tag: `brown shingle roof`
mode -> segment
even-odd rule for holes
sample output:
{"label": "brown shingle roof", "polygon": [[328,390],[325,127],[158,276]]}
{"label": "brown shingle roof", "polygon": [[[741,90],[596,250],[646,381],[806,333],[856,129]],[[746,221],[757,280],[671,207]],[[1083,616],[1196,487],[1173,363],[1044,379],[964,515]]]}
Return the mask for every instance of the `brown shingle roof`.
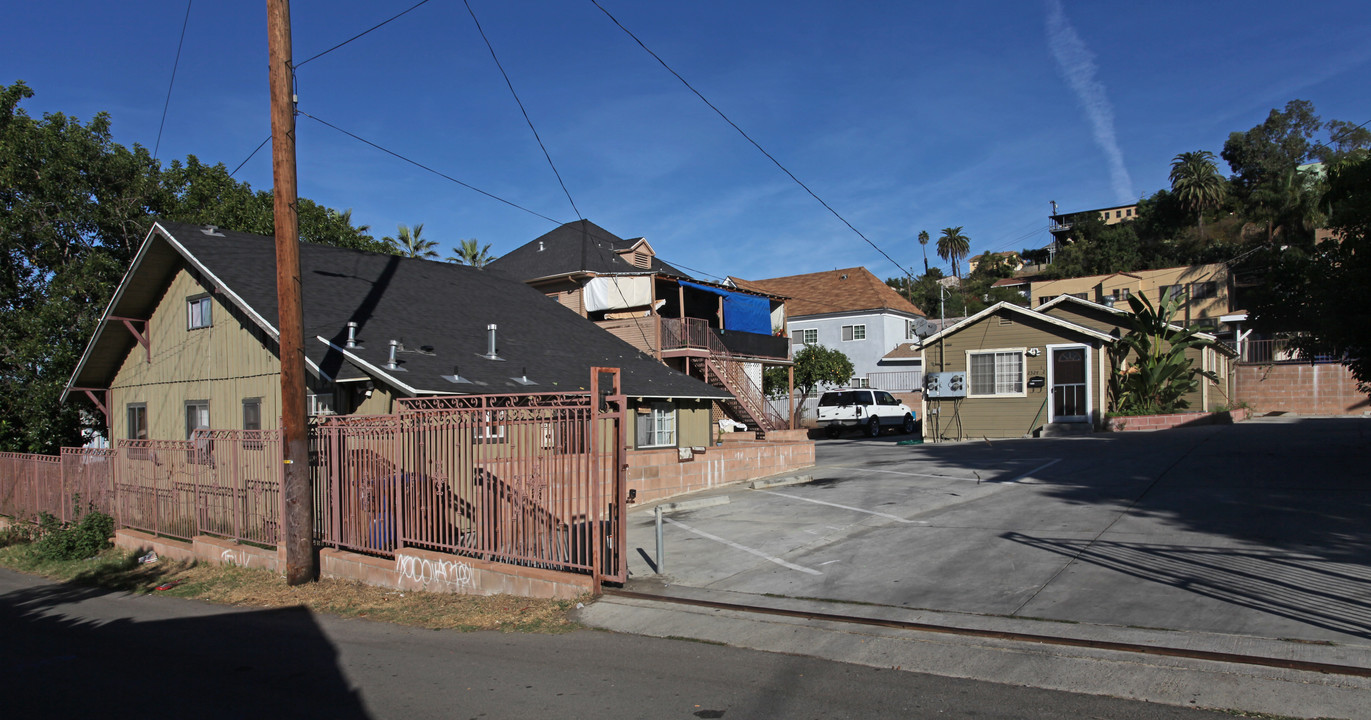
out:
{"label": "brown shingle roof", "polygon": [[738,287],[787,297],[787,313],[790,318],[834,313],[884,309],[924,315],[922,311],[863,267],[857,267],[822,272],[752,281],[731,278]]}

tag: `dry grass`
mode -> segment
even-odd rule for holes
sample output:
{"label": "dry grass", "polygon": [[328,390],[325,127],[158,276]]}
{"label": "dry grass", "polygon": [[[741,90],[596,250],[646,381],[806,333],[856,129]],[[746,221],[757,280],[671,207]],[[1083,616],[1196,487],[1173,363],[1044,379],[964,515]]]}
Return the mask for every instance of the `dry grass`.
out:
{"label": "dry grass", "polygon": [[327,579],[295,587],[288,586],[282,576],[267,571],[162,560],[140,566],[133,555],[112,549],[95,558],[67,563],[43,561],[33,556],[26,544],[0,548],[0,566],[57,580],[122,591],[180,597],[234,606],[263,607],[303,606],[320,613],[437,629],[551,633],[566,632],[580,627],[566,617],[577,601],[539,600],[505,595],[477,596],[391,590],[350,581]]}

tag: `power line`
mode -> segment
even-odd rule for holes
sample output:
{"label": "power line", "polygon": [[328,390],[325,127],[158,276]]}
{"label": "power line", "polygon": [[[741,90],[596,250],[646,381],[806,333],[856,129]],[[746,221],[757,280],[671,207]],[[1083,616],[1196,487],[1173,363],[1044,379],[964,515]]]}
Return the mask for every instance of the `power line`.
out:
{"label": "power line", "polygon": [[234,175],[249,161],[267,144],[272,140],[271,135],[269,135],[229,174],[230,179]]}
{"label": "power line", "polygon": [[495,200],[558,225],[563,223],[547,216],[490,193],[402,155],[296,108],[296,113],[308,118],[405,162]]}
{"label": "power line", "polygon": [[419,0],[421,1],[405,10],[371,27],[366,30],[343,41],[298,63],[293,64],[293,69],[298,69],[304,65],[322,56],[332,52],[409,13],[430,1],[428,0]]}
{"label": "power line", "polygon": [[564,192],[577,218],[583,218],[570,194],[547,149],[532,122],[525,107],[517,94],[507,73],[503,67],[470,4],[469,0],[463,0],[466,6],[497,67],[500,71],[527,123]]}
{"label": "power line", "polygon": [[913,277],[912,273],[906,269],[855,227],[761,146],[717,107],[706,98],[631,31],[622,24],[596,0],[590,0],[594,5],[669,72],[679,80],[693,93],[727,123],[736,130],[752,145],[832,214],[851,230],[909,277]]}
{"label": "power line", "polygon": [[157,157],[160,149],[160,142],[169,108],[169,104],[176,74],[179,64],[179,59],[182,49],[191,8],[193,0],[188,0],[184,19],[170,80],[158,133],[155,144],[153,156],[154,161]]}

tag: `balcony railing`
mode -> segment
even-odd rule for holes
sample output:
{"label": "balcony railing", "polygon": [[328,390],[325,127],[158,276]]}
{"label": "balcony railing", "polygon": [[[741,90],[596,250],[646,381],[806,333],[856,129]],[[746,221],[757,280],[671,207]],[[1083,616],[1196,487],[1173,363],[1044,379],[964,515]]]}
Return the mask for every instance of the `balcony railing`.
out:
{"label": "balcony railing", "polygon": [[1317,354],[1313,356],[1306,356],[1293,347],[1291,338],[1276,338],[1278,339],[1244,340],[1239,345],[1239,362],[1246,364],[1289,364],[1294,363],[1317,364],[1327,364],[1341,362],[1341,358],[1328,354]]}
{"label": "balcony railing", "polygon": [[744,358],[761,358],[788,359],[790,355],[790,344],[788,338],[733,330],[722,330],[710,326],[707,320],[700,318],[661,318],[663,351],[694,349],[708,351],[711,347],[722,346],[732,355]]}

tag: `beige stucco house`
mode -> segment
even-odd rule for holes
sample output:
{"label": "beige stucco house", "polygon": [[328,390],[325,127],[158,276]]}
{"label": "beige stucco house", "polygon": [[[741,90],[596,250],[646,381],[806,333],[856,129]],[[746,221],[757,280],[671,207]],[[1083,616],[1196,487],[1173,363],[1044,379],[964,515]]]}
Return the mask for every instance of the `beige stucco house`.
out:
{"label": "beige stucco house", "polygon": [[1040,433],[1050,425],[1095,428],[1101,425],[1107,406],[1107,381],[1109,369],[1106,347],[1117,341],[1111,334],[1003,301],[925,339],[921,345],[926,372],[966,372],[966,398],[925,401],[923,427],[926,436],[954,439],[972,437],[1018,437]]}

